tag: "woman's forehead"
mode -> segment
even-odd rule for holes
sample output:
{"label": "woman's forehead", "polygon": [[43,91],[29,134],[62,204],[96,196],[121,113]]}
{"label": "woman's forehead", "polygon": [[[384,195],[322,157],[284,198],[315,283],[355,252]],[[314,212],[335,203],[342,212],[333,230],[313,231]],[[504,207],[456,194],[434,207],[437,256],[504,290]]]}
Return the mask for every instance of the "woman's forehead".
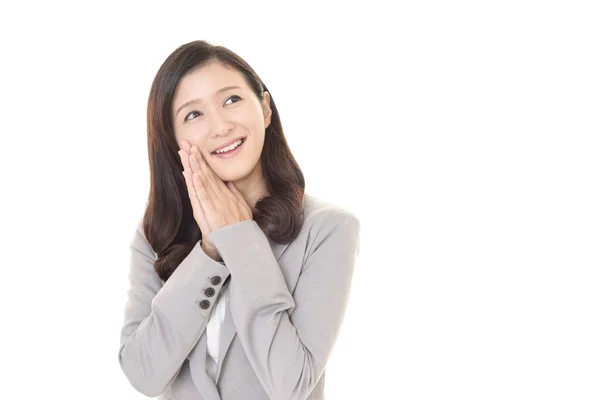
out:
{"label": "woman's forehead", "polygon": [[234,68],[226,66],[217,62],[213,62],[209,64],[195,69],[184,76],[180,79],[179,86],[192,87],[199,90],[214,90],[226,86],[234,85],[241,86],[246,83],[242,74]]}
{"label": "woman's forehead", "polygon": [[242,74],[238,71],[232,68],[228,68],[219,63],[213,63],[196,69],[183,76],[179,81],[174,94],[174,103],[189,101],[192,97],[200,102],[209,100],[216,95],[228,89],[235,87],[243,90],[248,88],[245,80]]}

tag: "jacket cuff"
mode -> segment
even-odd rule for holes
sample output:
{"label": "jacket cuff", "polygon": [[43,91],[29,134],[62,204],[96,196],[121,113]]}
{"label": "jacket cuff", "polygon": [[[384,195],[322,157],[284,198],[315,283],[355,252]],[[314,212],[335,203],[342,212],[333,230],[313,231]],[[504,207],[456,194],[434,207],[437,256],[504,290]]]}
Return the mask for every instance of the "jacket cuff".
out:
{"label": "jacket cuff", "polygon": [[232,281],[245,282],[237,289],[245,291],[245,298],[250,301],[258,301],[261,305],[263,301],[273,301],[272,296],[282,296],[293,306],[293,300],[289,292],[280,268],[274,256],[269,240],[255,220],[246,220],[217,229],[210,234],[211,241],[213,242],[231,274]]}
{"label": "jacket cuff", "polygon": [[153,308],[157,309],[165,316],[174,321],[187,321],[208,318],[217,299],[225,281],[230,274],[224,262],[218,262],[208,256],[201,247],[201,241],[198,241],[186,257],[175,270],[152,301]]}

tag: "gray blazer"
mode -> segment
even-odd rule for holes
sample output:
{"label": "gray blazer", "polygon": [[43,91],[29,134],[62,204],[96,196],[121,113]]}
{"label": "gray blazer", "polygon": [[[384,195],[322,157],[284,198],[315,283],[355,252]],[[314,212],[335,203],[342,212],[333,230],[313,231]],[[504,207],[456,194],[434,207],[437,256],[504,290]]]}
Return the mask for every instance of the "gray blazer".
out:
{"label": "gray blazer", "polygon": [[[304,201],[304,223],[299,235],[288,244],[279,244],[271,241],[253,220],[244,221],[215,230],[209,235],[224,261],[214,261],[203,252],[199,241],[166,282],[162,281],[152,268],[157,256],[145,238],[140,221],[131,242],[130,284],[120,339],[119,364],[132,386],[141,393],[164,400],[323,400],[325,368],[343,320],[351,285],[355,260],[359,250],[359,221],[353,214],[342,208],[305,194]],[[216,383],[206,374],[207,346],[205,330],[213,307],[225,284],[230,285],[229,302],[221,332]]]}

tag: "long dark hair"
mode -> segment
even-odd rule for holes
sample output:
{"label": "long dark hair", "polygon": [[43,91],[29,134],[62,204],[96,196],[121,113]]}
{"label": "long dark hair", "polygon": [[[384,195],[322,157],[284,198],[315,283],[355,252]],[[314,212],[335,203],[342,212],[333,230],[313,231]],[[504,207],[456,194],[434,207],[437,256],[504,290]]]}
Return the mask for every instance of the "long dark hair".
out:
{"label": "long dark hair", "polygon": [[[205,41],[193,41],[177,48],[162,64],[153,81],[149,95],[147,113],[147,132],[150,175],[150,191],[143,219],[144,234],[158,257],[153,267],[162,280],[166,281],[203,235],[194,218],[183,175],[183,168],[178,153],[179,147],[175,138],[171,110],[173,95],[179,80],[188,73],[213,61],[218,61],[241,72],[257,97],[261,100],[268,89],[252,68],[239,56],[225,47],[213,45]],[[272,240],[278,243],[287,243],[296,237],[302,225],[302,204],[304,196],[305,183],[303,174],[292,154],[285,138],[278,111],[270,95],[271,121],[265,132],[264,146],[260,157],[263,176],[269,195],[256,202],[253,218]]]}

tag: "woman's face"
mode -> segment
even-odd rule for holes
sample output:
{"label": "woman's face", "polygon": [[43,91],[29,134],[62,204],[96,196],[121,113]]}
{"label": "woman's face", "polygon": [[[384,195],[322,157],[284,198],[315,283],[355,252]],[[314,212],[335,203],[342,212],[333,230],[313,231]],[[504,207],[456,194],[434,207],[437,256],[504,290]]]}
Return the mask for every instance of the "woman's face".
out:
{"label": "woman's face", "polygon": [[[228,68],[218,62],[213,62],[189,73],[180,79],[175,91],[171,109],[176,141],[187,140],[191,146],[196,145],[213,171],[224,181],[238,181],[251,177],[260,179],[260,157],[264,143],[265,131],[270,122],[271,113],[269,95],[266,91],[265,98],[262,103],[248,85],[243,75],[233,68]],[[234,150],[220,155],[214,152],[235,143],[240,138],[244,142]]]}

